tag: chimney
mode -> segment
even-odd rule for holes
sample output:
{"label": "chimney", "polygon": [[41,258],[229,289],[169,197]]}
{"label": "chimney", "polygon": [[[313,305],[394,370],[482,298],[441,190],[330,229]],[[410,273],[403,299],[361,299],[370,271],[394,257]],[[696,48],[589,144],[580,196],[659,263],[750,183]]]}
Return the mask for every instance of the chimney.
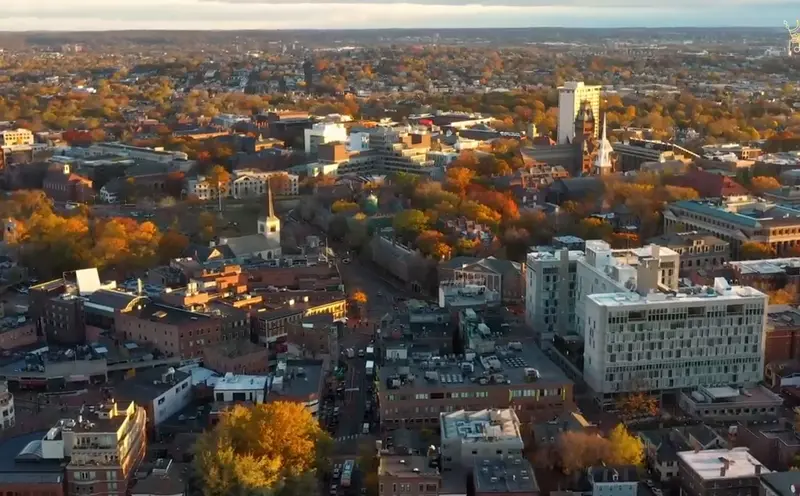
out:
{"label": "chimney", "polygon": [[725,477],[726,473],[726,466],[723,465],[720,469],[720,475],[721,477]]}
{"label": "chimney", "polygon": [[760,475],[761,473],[762,467],[760,464],[756,464],[755,467],[755,473],[756,475]]}

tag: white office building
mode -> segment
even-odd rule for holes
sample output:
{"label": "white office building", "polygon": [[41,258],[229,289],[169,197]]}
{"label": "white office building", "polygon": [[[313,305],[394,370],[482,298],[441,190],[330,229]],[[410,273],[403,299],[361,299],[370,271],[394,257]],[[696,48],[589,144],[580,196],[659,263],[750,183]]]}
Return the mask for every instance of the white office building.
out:
{"label": "white office building", "polygon": [[[651,265],[647,269],[650,273],[639,293],[632,291],[585,295],[584,378],[599,400],[610,401],[615,394],[641,390],[671,390],[720,385],[740,386],[754,384],[762,378],[767,296],[754,288],[730,285],[724,278],[717,278],[713,287],[697,287],[666,293],[652,292],[657,275],[657,266]],[[640,271],[640,284],[645,275]]]}
{"label": "white office building", "polygon": [[269,376],[237,375],[229,372],[217,381],[214,387],[214,400],[217,402],[241,402],[264,403],[269,381]]}
{"label": "white office building", "polygon": [[313,125],[311,129],[304,129],[304,145],[306,154],[316,153],[318,146],[322,144],[337,142],[348,143],[348,137],[347,130],[342,123],[321,122]]}
{"label": "white office building", "polygon": [[440,426],[442,461],[442,469],[448,469],[473,466],[476,460],[499,457],[521,456],[524,445],[520,430],[520,421],[513,409],[488,409],[469,412],[462,410],[448,413],[444,412],[440,413]]}
{"label": "white office building", "polygon": [[562,249],[562,250],[532,252],[527,255],[526,266],[526,296],[526,324],[542,334],[542,340],[551,340],[553,334],[565,335],[575,333],[576,271],[578,259],[583,257],[584,252],[580,251]]}
{"label": "white office building", "polygon": [[[567,82],[562,86],[558,88],[559,92],[559,113],[557,133],[557,142],[560,144],[570,143],[574,140],[575,134],[575,121],[583,102],[588,101],[591,106],[593,114],[596,118],[600,115],[600,102],[601,86],[586,85],[582,82],[576,82]],[[595,137],[598,137],[599,126],[595,126]]]}
{"label": "white office building", "polygon": [[[678,289],[680,257],[674,250],[656,245],[649,245],[641,248],[613,250],[607,242],[600,240],[590,240],[586,242],[584,257],[578,257],[576,269],[575,316],[575,329],[582,337],[585,326],[584,309],[587,295],[636,291],[641,289],[674,291]],[[655,275],[655,280],[649,280],[651,273]],[[650,271],[650,267],[655,267],[655,273]]]}

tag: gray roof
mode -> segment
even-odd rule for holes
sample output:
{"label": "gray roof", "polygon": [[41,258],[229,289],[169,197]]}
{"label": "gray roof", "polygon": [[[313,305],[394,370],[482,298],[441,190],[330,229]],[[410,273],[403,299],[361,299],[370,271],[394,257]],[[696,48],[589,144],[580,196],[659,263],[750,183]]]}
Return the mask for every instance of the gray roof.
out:
{"label": "gray roof", "polygon": [[785,472],[774,472],[761,475],[762,482],[767,485],[776,493],[780,496],[795,496],[796,493],[791,490],[792,486],[800,487],[800,472],[796,471],[789,471]]}
{"label": "gray roof", "polygon": [[439,266],[443,268],[447,268],[454,269],[460,268],[465,265],[476,263],[482,259],[476,257],[458,256],[446,261],[440,263]]}
{"label": "gray roof", "polygon": [[639,477],[637,467],[633,466],[596,466],[589,469],[593,480],[596,483],[607,482],[635,482],[639,481]]}
{"label": "gray roof", "polygon": [[191,374],[178,370],[174,370],[174,377],[172,381],[165,383],[161,382],[163,374],[167,372],[170,367],[165,366],[148,369],[142,369],[138,370],[135,376],[128,378],[114,386],[114,396],[129,402],[132,401],[144,406],[170,390],[175,385],[191,377]]}
{"label": "gray roof", "polygon": [[166,305],[151,303],[138,310],[133,310],[139,318],[170,325],[178,326],[189,321],[212,319],[210,316]]}
{"label": "gray roof", "polygon": [[122,310],[139,297],[140,296],[113,290],[100,289],[91,294],[88,299],[88,302],[93,304],[111,308],[115,310]]}
{"label": "gray roof", "polygon": [[25,447],[34,442],[41,442],[47,431],[40,431],[11,438],[0,443],[0,483],[41,484],[61,483],[63,478],[65,462],[61,460],[36,460],[16,461],[16,457]]}
{"label": "gray roof", "polygon": [[239,237],[229,238],[222,244],[228,248],[235,257],[245,257],[254,255],[267,250],[274,250],[280,247],[280,243],[271,240],[260,234],[254,234]]}
{"label": "gray roof", "polygon": [[518,458],[512,460],[495,458],[496,459],[476,459],[473,469],[476,493],[497,493],[504,494],[523,493],[527,494],[538,493],[539,487],[533,469],[527,460]]}

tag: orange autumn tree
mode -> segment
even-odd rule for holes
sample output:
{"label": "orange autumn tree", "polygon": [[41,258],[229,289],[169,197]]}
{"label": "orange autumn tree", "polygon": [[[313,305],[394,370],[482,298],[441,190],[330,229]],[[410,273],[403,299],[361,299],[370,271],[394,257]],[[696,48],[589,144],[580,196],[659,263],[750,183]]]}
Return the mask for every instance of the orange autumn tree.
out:
{"label": "orange autumn tree", "polygon": [[324,469],[330,450],[330,439],[310,413],[302,404],[294,402],[276,401],[268,403],[244,406],[238,405],[223,413],[217,426],[201,435],[195,447],[195,469],[201,480],[204,496],[225,496],[233,494],[271,494],[278,489],[303,485],[305,492],[314,487],[317,471]]}

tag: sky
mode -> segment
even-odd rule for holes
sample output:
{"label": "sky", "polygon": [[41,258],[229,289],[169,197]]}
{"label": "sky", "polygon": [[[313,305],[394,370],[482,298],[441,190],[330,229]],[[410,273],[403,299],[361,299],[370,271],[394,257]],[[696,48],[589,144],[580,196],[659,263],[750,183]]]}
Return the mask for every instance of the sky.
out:
{"label": "sky", "polygon": [[653,27],[686,26],[760,26],[782,28],[786,19],[793,26],[800,17],[800,0],[23,0],[0,0],[0,31],[28,31],[35,30],[68,31],[76,30],[167,29],[227,30],[246,29],[344,29],[379,28],[535,27],[546,26],[569,27],[613,27],[630,26]]}

